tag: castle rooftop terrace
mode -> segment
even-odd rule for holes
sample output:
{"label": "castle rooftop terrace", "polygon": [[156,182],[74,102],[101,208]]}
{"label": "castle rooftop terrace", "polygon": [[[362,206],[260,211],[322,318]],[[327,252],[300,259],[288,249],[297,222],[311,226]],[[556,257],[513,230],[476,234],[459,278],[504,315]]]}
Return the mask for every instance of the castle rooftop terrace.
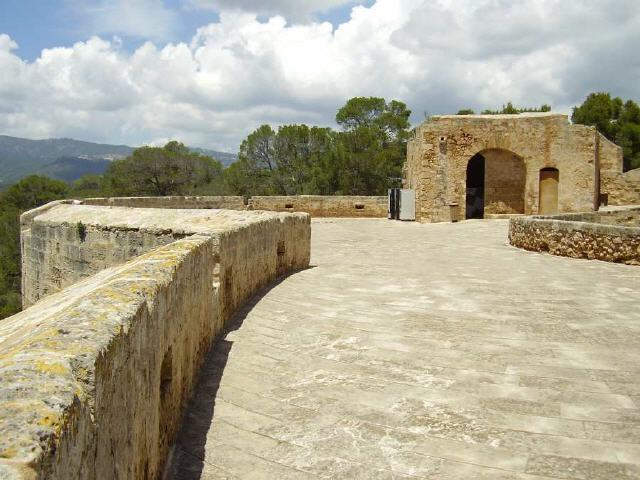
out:
{"label": "castle rooftop terrace", "polygon": [[318,219],[313,221],[311,266],[265,291],[237,315],[230,332],[211,350],[178,439],[170,477],[176,480],[268,478],[297,479],[338,478],[399,479],[516,479],[587,478],[628,479],[640,477],[640,279],[640,269],[633,266],[566,258],[524,251],[506,244],[507,221],[500,220],[428,225],[371,220]]}

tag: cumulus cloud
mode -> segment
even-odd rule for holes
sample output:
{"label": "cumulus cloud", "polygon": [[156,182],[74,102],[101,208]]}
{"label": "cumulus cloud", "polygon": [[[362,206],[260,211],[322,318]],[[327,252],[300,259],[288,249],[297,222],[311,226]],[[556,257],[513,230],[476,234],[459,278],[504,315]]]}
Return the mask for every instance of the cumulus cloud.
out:
{"label": "cumulus cloud", "polygon": [[374,95],[405,101],[414,112],[413,122],[421,121],[423,113],[449,113],[465,107],[495,108],[510,100],[522,106],[549,103],[565,112],[593,90],[605,90],[627,98],[640,99],[640,58],[633,50],[640,42],[640,13],[635,0],[603,0],[599,2],[546,0],[446,0],[418,2],[414,0],[378,0],[371,7],[353,6],[350,20],[334,28],[329,22],[288,23],[285,17],[276,15],[262,22],[256,13],[222,9],[218,22],[200,27],[189,43],[144,44],[132,53],[124,52],[116,42],[94,37],[66,48],[48,48],[31,64],[17,57],[13,39],[0,34],[0,133],[32,137],[69,136],[83,139],[138,144],[173,137],[194,145],[233,151],[250,131],[262,123],[281,124],[299,122],[332,126],[335,112],[349,97]]}

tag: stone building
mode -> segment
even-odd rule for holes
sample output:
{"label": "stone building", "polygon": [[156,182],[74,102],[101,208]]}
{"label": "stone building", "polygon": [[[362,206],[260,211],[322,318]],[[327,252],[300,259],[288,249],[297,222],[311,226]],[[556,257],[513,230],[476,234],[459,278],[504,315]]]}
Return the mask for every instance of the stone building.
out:
{"label": "stone building", "polygon": [[594,127],[570,124],[567,115],[548,113],[528,113],[516,115],[446,115],[433,117],[415,129],[408,145],[404,176],[404,187],[416,190],[416,220],[424,222],[435,222],[469,218],[485,218],[507,214],[543,214],[597,210],[602,201],[613,205],[640,203],[640,178],[637,171],[623,173],[622,149],[597,132]]}

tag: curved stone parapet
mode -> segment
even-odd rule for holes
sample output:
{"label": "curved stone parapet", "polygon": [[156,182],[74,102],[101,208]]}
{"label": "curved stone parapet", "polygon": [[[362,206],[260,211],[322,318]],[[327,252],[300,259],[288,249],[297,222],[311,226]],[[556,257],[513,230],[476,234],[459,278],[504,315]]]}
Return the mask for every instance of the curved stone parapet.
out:
{"label": "curved stone parapet", "polygon": [[515,217],[510,220],[509,229],[509,242],[514,246],[532,251],[544,252],[566,257],[593,259],[635,265],[640,265],[640,207],[633,207],[614,211],[546,216]]}
{"label": "curved stone parapet", "polygon": [[203,357],[232,314],[253,294],[279,276],[308,266],[310,253],[310,217],[306,214],[217,210],[175,210],[92,206],[59,202],[23,215],[24,283],[34,305],[0,323],[0,478],[94,479],[113,478],[125,479],[160,478]]}

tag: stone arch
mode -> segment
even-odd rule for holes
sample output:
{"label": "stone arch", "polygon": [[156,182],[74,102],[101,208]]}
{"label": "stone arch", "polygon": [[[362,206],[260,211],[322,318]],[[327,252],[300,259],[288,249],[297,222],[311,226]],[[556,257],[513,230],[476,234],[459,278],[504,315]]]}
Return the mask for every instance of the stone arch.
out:
{"label": "stone arch", "polygon": [[483,218],[487,215],[506,214],[520,214],[525,213],[525,195],[527,176],[526,166],[523,157],[505,148],[488,148],[480,151],[474,155],[468,160],[466,168],[465,197],[465,204],[466,218]]}

